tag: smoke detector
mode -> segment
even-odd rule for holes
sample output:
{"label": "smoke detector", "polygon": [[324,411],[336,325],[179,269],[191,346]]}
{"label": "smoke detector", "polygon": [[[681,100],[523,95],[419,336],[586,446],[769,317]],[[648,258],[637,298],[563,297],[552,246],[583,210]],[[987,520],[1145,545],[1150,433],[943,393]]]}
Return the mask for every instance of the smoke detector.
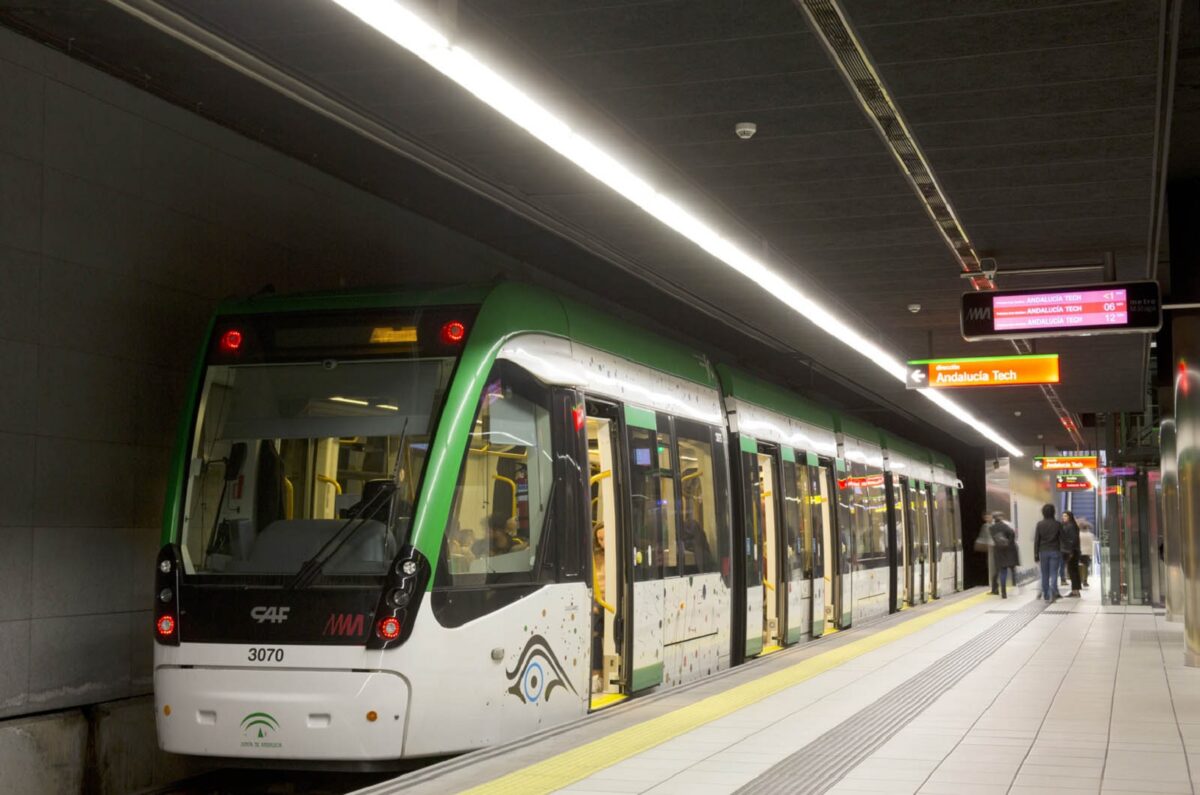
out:
{"label": "smoke detector", "polygon": [[735,133],[740,139],[747,140],[753,137],[757,131],[757,127],[756,123],[750,122],[743,122],[735,124]]}

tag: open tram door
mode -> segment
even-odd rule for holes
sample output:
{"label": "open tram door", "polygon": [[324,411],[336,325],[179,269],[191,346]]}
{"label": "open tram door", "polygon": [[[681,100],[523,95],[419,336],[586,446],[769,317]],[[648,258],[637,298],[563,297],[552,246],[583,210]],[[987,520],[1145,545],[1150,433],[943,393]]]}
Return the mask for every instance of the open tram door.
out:
{"label": "open tram door", "polygon": [[628,695],[628,685],[625,661],[629,659],[626,626],[626,573],[621,563],[629,558],[629,535],[622,514],[618,485],[622,480],[619,463],[623,459],[618,407],[588,399],[586,423],[589,473],[589,497],[592,532],[593,603],[590,708],[599,709],[622,700]]}
{"label": "open tram door", "polygon": [[821,456],[816,467],[810,467],[810,474],[814,505],[814,513],[819,522],[819,531],[815,535],[819,539],[818,562],[822,581],[819,588],[822,598],[814,601],[814,635],[819,635],[848,626],[842,612],[844,579],[842,572],[846,553],[840,550],[841,543],[835,521],[834,501],[836,492],[833,477],[833,460]]}
{"label": "open tram door", "polygon": [[899,589],[901,593],[898,610],[921,603],[918,553],[915,536],[916,530],[914,517],[911,481],[906,475],[894,476],[893,506],[896,513],[898,552],[901,562]]}
{"label": "open tram door", "polygon": [[789,594],[800,596],[801,592],[793,588],[793,569],[798,577],[803,568],[789,553],[792,547],[785,528],[785,499],[795,491],[794,474],[790,488],[785,485],[781,449],[776,445],[759,442],[742,435],[740,442],[745,511],[746,601],[747,606],[744,656],[748,658],[778,651],[788,643],[789,625],[794,621],[799,629],[801,616],[798,604],[789,611]]}

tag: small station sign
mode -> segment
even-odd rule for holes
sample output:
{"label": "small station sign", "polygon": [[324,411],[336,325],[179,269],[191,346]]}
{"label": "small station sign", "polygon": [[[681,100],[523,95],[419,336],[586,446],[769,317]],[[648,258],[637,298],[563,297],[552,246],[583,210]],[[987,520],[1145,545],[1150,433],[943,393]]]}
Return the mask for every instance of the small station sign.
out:
{"label": "small station sign", "polygon": [[1059,354],[1035,354],[1010,356],[915,360],[908,360],[907,389],[933,388],[937,389],[994,386],[1011,386],[1059,383]]}
{"label": "small station sign", "polygon": [[1092,489],[1093,487],[1090,481],[1082,474],[1071,473],[1067,474],[1060,474],[1056,476],[1056,489],[1066,491],[1083,491]]}
{"label": "small station sign", "polygon": [[1098,456],[1040,456],[1033,459],[1033,468],[1048,471],[1065,471],[1087,469],[1094,469],[1098,467]]}

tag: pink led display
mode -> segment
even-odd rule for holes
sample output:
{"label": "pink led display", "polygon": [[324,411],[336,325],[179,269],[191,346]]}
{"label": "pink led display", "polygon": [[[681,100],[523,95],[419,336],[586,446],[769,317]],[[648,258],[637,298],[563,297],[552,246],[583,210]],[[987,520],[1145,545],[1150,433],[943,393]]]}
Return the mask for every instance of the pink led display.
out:
{"label": "pink led display", "polygon": [[1125,289],[1062,291],[1013,295],[998,295],[993,298],[994,331],[1039,331],[1090,326],[1123,326],[1129,323],[1127,293]]}

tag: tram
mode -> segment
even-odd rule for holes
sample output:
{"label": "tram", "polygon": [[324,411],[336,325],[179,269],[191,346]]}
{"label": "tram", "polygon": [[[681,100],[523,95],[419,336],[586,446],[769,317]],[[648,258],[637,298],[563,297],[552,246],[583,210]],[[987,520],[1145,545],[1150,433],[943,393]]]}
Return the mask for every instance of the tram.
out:
{"label": "tram", "polygon": [[360,762],[455,753],[514,739],[643,693],[694,681],[735,665],[963,587],[957,479],[949,460],[672,342],[537,287],[502,283],[493,287],[258,298],[224,305],[215,316],[195,371],[169,482],[156,574],[154,683],[159,743],[168,752],[224,757]]}

